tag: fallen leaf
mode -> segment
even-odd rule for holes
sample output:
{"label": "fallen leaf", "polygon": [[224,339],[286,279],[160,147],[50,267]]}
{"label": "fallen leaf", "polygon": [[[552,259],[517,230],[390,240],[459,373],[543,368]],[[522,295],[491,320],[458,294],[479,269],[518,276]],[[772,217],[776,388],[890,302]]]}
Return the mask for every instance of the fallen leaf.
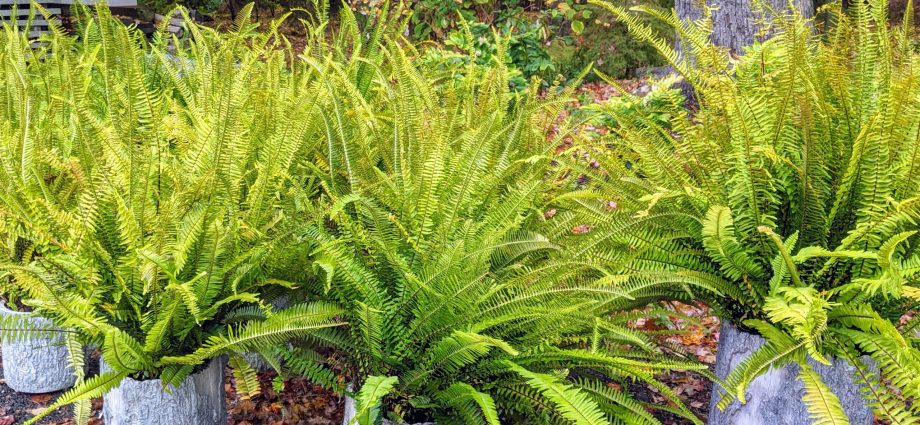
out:
{"label": "fallen leaf", "polygon": [[38,404],[44,404],[51,400],[52,399],[52,395],[48,394],[37,394],[30,397],[32,402]]}
{"label": "fallen leaf", "polygon": [[589,232],[591,227],[585,224],[581,225],[575,226],[572,230],[573,235],[574,234],[584,234]]}

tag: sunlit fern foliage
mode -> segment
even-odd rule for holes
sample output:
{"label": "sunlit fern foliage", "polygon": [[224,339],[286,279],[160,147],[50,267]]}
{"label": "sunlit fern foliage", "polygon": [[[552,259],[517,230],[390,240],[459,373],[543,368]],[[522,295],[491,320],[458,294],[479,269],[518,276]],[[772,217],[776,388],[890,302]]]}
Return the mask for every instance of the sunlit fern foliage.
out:
{"label": "sunlit fern foliage", "polygon": [[[326,126],[319,111],[329,107],[329,98],[318,95],[337,80],[327,77],[343,66],[373,66],[372,59],[343,56],[356,48],[315,38],[311,60],[297,60],[282,36],[272,31],[254,32],[245,8],[231,31],[225,34],[191,24],[189,38],[177,41],[162,31],[149,43],[140,32],[113,19],[106,7],[97,7],[80,26],[80,32],[69,36],[56,27],[35,46],[12,25],[0,31],[0,99],[0,214],[4,219],[4,237],[31,245],[31,261],[11,261],[1,265],[25,294],[27,304],[62,327],[77,332],[72,361],[82,371],[81,343],[99,346],[110,371],[85,381],[60,397],[46,412],[64,404],[99,396],[126,377],[160,379],[174,385],[212,358],[229,353],[239,376],[252,385],[256,374],[235,356],[312,333],[334,335],[343,312],[332,304],[316,301],[273,312],[263,295],[273,287],[295,287],[304,264],[286,259],[311,250],[312,242],[297,238],[288,222],[300,212],[294,200],[307,198],[317,190],[304,154],[325,138]],[[36,336],[9,319],[3,335],[20,339]]]}
{"label": "sunlit fern foliage", "polygon": [[[280,33],[255,31],[246,8],[227,34],[190,24],[188,37],[180,41],[161,31],[149,43],[101,7],[83,12],[76,36],[55,29],[36,47],[11,26],[0,37],[3,107],[0,117],[0,200],[4,237],[30,245],[35,252],[1,265],[27,295],[26,303],[67,330],[74,366],[82,370],[82,344],[96,344],[111,371],[81,381],[46,410],[77,402],[78,419],[86,419],[87,400],[102,395],[126,377],[159,379],[175,385],[213,357],[228,354],[240,392],[258,393],[256,374],[239,354],[260,351],[277,367],[274,354],[283,354],[286,366],[330,387],[343,388],[324,353],[333,348],[344,357],[346,378],[361,387],[357,394],[360,421],[367,424],[382,416],[429,416],[445,423],[495,423],[502,419],[555,423],[659,423],[648,410],[664,409],[698,422],[672,391],[653,378],[659,371],[703,368],[697,364],[668,358],[649,338],[625,326],[634,316],[616,312],[638,306],[646,285],[624,290],[616,280],[594,281],[604,271],[588,266],[551,240],[568,231],[563,224],[543,224],[543,204],[555,181],[550,150],[566,132],[547,142],[545,135],[566,99],[510,92],[503,66],[469,68],[460,78],[416,64],[419,53],[400,39],[400,13],[383,11],[372,28],[361,28],[346,8],[334,33],[323,19],[307,19],[307,46],[296,55]],[[649,406],[608,381],[628,385],[635,381],[651,385],[673,402],[666,406]],[[312,301],[273,312],[267,293],[299,294]],[[43,333],[7,319],[4,337],[31,338]],[[294,336],[302,343],[291,350],[281,343]]]}
{"label": "sunlit fern foliage", "polygon": [[[310,155],[321,176],[316,208],[301,234],[318,242],[314,267],[323,278],[313,289],[314,297],[328,298],[342,307],[348,335],[315,335],[284,356],[289,367],[335,389],[353,383],[359,424],[371,424],[384,417],[400,420],[436,419],[438,423],[619,423],[658,424],[650,411],[665,409],[698,422],[672,391],[654,378],[660,372],[673,369],[706,369],[697,363],[668,358],[648,337],[625,326],[631,316],[619,312],[634,306],[632,293],[614,281],[600,282],[587,278],[600,275],[550,238],[568,230],[543,221],[545,199],[556,188],[552,148],[569,133],[561,130],[552,141],[546,135],[570,93],[540,99],[535,91],[512,92],[501,63],[451,75],[418,64],[414,48],[393,38],[383,49],[384,60],[365,90],[356,90],[350,72],[339,72],[325,94],[333,99],[322,115],[328,134]],[[613,382],[654,386],[673,403],[655,406],[635,399],[619,386],[607,386]],[[328,358],[312,349],[324,345],[338,352]],[[337,381],[333,370],[343,370],[347,382]]]}
{"label": "sunlit fern foliage", "polygon": [[[770,368],[811,358],[825,363],[830,355],[846,359],[858,367],[857,377],[879,416],[895,423],[915,423],[920,405],[907,402],[920,396],[920,355],[915,334],[918,321],[899,322],[902,315],[920,305],[917,221],[920,217],[920,89],[910,20],[901,28],[888,28],[885,1],[853,2],[845,13],[838,4],[828,6],[836,24],[819,34],[795,14],[773,21],[775,37],[750,49],[745,56],[735,59],[707,41],[708,22],[684,23],[672,15],[650,11],[679,29],[687,57],[679,57],[666,42],[654,38],[630,11],[596,0],[629,26],[636,38],[653,43],[694,88],[700,108],[688,112],[681,97],[674,95],[664,112],[672,118],[666,126],[647,116],[613,116],[619,126],[600,145],[584,139],[574,149],[596,161],[597,168],[571,160],[573,171],[588,176],[584,188],[558,197],[557,202],[568,210],[562,215],[591,223],[591,232],[578,237],[582,257],[614,272],[612,278],[631,285],[639,282],[667,284],[670,291],[653,293],[650,297],[704,300],[724,317],[766,337],[769,342],[728,376],[726,391],[743,399],[746,384]],[[832,419],[839,416],[839,403],[816,374],[805,368],[802,376],[815,417]],[[868,354],[881,369],[882,381],[857,359]],[[719,405],[723,408],[733,397],[725,397]],[[599,111],[616,115],[618,108]]]}

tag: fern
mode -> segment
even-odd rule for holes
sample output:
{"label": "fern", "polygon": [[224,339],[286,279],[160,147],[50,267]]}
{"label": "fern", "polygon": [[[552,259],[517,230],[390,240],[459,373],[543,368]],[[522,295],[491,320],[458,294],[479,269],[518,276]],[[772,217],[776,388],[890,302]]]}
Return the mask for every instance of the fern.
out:
{"label": "fern", "polygon": [[542,393],[550,400],[558,406],[562,415],[577,424],[582,425],[593,425],[602,424],[606,422],[603,414],[589,402],[588,396],[574,388],[560,383],[549,375],[534,373],[512,363],[508,361],[508,367],[526,379],[530,385]]}
{"label": "fern", "polygon": [[376,423],[378,416],[379,416],[383,397],[387,395],[398,382],[398,377],[388,377],[370,376],[366,380],[356,398],[356,414],[355,419],[350,423],[356,423],[359,425],[370,425]]}
{"label": "fern", "polygon": [[310,243],[295,239],[293,219],[301,213],[299,203],[316,191],[313,166],[306,158],[323,133],[319,114],[330,106],[330,98],[310,94],[314,89],[340,83],[340,67],[375,66],[360,56],[317,64],[301,61],[291,66],[292,52],[276,44],[276,32],[257,33],[243,12],[233,33],[223,34],[190,23],[191,38],[173,46],[162,32],[149,43],[140,32],[117,21],[103,4],[91,11],[82,9],[79,35],[69,35],[55,26],[41,45],[32,46],[24,35],[7,26],[0,32],[0,66],[9,77],[0,82],[0,234],[4,242],[2,288],[15,288],[3,294],[34,307],[35,313],[54,321],[56,329],[33,328],[26,318],[2,318],[0,336],[6,340],[35,338],[51,332],[64,332],[75,369],[83,370],[82,343],[98,346],[111,372],[84,380],[35,418],[35,422],[59,406],[77,402],[79,417],[86,412],[86,401],[118,385],[122,377],[159,378],[176,386],[198,366],[217,356],[232,354],[243,392],[256,393],[252,372],[236,355],[316,334],[335,340],[340,310],[330,303],[308,302],[274,315],[265,303],[272,295],[312,281],[289,256],[311,250]]}
{"label": "fern", "polygon": [[[600,282],[584,277],[601,274],[562,242],[557,230],[541,216],[548,200],[558,190],[552,147],[544,138],[572,88],[542,99],[535,90],[516,92],[508,90],[508,72],[500,67],[481,67],[444,77],[443,70],[417,62],[414,51],[385,32],[379,47],[383,59],[370,82],[358,79],[358,73],[336,72],[331,83],[318,88],[318,97],[329,98],[330,106],[318,119],[322,126],[321,141],[310,150],[321,187],[312,197],[316,214],[296,231],[300,238],[317,240],[314,268],[320,279],[303,288],[308,298],[332,300],[342,307],[342,333],[332,339],[324,334],[310,335],[284,356],[305,373],[327,382],[329,370],[339,366],[348,383],[361,383],[370,376],[399,378],[379,407],[381,416],[396,421],[423,418],[450,423],[484,423],[532,421],[539,423],[568,423],[580,413],[588,423],[629,417],[632,413],[619,407],[632,396],[594,397],[574,387],[577,377],[611,376],[620,380],[639,379],[659,387],[685,417],[693,414],[653,376],[660,371],[688,367],[687,362],[663,362],[662,349],[645,336],[628,328],[624,311],[643,304],[646,294],[668,286],[659,281],[624,282],[613,277]],[[508,360],[534,373],[532,381],[511,369]],[[336,353],[327,360],[314,354],[317,343]],[[594,356],[583,355],[593,344]]]}
{"label": "fern", "polygon": [[810,417],[815,420],[814,424],[823,425],[844,425],[850,423],[838,399],[822,381],[820,377],[816,372],[809,368],[803,367],[799,375],[805,387],[805,395],[804,400],[809,408]]}
{"label": "fern", "polygon": [[498,413],[494,400],[490,395],[480,392],[470,385],[462,382],[458,382],[453,384],[437,396],[464,416],[464,420],[468,423],[478,423],[492,425],[496,425],[500,424]]}
{"label": "fern", "polygon": [[[674,26],[683,41],[683,58],[664,41],[654,37],[632,12],[601,0],[591,2],[608,10],[640,40],[650,42],[693,87],[700,107],[688,111],[681,96],[673,95],[653,112],[644,107],[625,115],[616,104],[596,105],[587,112],[613,118],[616,124],[608,137],[597,139],[577,138],[570,151],[580,153],[565,164],[571,175],[585,175],[589,183],[573,192],[560,194],[554,201],[564,220],[590,225],[591,233],[568,236],[557,244],[575,247],[599,269],[612,270],[622,282],[669,282],[673,290],[654,289],[641,295],[643,300],[692,299],[704,301],[725,319],[764,336],[768,342],[727,376],[727,395],[719,404],[724,408],[734,396],[743,400],[745,386],[767,370],[794,362],[805,368],[801,377],[808,387],[807,401],[816,420],[835,424],[840,418],[831,396],[807,368],[806,357],[828,364],[832,356],[854,360],[866,354],[881,365],[883,378],[902,394],[915,393],[917,346],[906,342],[897,330],[899,318],[916,306],[917,234],[916,133],[918,101],[913,73],[920,56],[904,51],[903,35],[890,36],[883,2],[860,3],[843,12],[839,3],[827,7],[837,22],[823,34],[814,33],[800,13],[789,13],[772,21],[770,40],[757,43],[735,60],[707,40],[708,21],[682,22],[673,15],[636,7]],[[882,392],[880,384],[872,382],[866,396],[881,417],[909,422],[917,408]],[[598,276],[597,283],[611,278]]]}

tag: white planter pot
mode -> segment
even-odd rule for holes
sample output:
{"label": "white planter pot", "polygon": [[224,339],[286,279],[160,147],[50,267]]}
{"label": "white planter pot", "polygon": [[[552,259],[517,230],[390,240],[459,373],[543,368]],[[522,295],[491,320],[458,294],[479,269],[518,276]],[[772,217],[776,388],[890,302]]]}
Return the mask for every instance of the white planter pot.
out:
{"label": "white planter pot", "polygon": [[[45,337],[18,341],[2,341],[2,353],[3,375],[7,385],[15,391],[25,393],[46,393],[58,391],[68,388],[74,385],[76,378],[73,370],[69,365],[67,350],[63,343],[63,334],[53,334]],[[48,319],[22,312],[17,312],[9,309],[0,302],[0,316],[27,316],[33,327],[50,328],[54,327],[53,323]]]}
{"label": "white planter pot", "polygon": [[[716,406],[724,390],[718,387],[714,387],[710,404],[709,425],[807,425],[811,424],[807,408],[802,399],[804,395],[804,386],[798,378],[799,366],[794,364],[780,369],[772,369],[752,382],[746,393],[746,404],[742,405],[736,401],[727,407],[725,411],[720,411]],[[872,409],[866,405],[858,385],[853,380],[854,367],[839,359],[834,359],[832,366],[820,364],[809,359],[812,367],[833,391],[839,399],[852,425],[873,425],[873,416]],[[742,361],[748,357],[766,341],[760,336],[741,331],[731,324],[726,322],[722,326],[718,345],[715,373],[723,379]]]}
{"label": "white planter pot", "polygon": [[[227,421],[224,382],[223,377],[226,360],[222,357],[211,361],[207,368],[186,378],[178,388],[171,388],[167,394],[160,379],[138,381],[127,377],[118,387],[104,395],[103,409],[104,423],[108,425],[225,425]],[[100,369],[104,371],[110,369],[102,362]]]}

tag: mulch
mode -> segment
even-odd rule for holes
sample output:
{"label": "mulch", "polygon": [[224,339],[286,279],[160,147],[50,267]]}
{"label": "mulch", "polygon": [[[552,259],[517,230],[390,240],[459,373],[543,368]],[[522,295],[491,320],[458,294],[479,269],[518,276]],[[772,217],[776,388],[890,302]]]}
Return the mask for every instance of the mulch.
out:
{"label": "mulch", "polygon": [[[696,360],[712,367],[715,363],[720,324],[719,319],[711,315],[709,308],[702,304],[690,305],[677,302],[663,303],[664,310],[674,313],[657,316],[649,315],[633,322],[632,327],[653,336],[670,353],[682,356],[689,360]],[[659,380],[674,391],[691,411],[705,423],[708,417],[710,397],[713,389],[713,383],[702,375],[691,371],[672,371],[656,376]],[[630,387],[629,390],[637,399],[652,405],[661,405],[667,400],[656,388],[644,385]],[[694,423],[687,419],[665,412],[655,412],[656,417],[665,425],[686,425]]]}
{"label": "mulch", "polygon": [[228,371],[225,375],[225,387],[227,391],[228,425],[338,425],[342,423],[344,408],[344,398],[308,381],[304,378],[295,378],[285,381],[284,387],[280,392],[273,389],[272,382],[276,375],[274,371],[259,373],[262,393],[251,399],[240,399],[233,386],[232,377]]}

